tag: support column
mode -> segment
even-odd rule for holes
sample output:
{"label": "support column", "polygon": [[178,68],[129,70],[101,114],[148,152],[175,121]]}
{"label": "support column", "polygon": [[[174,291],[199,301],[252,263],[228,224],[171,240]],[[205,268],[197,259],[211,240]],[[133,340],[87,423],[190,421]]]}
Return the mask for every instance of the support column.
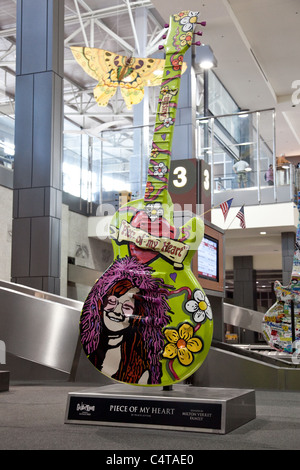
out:
{"label": "support column", "polygon": [[[138,194],[140,198],[144,198],[144,189],[142,186],[143,181],[145,181],[147,177],[148,161],[150,149],[149,134],[149,89],[146,85],[144,88],[144,97],[141,102],[133,106],[133,125],[138,128],[134,130],[134,154],[130,161],[130,178],[132,191],[135,196]],[[147,20],[148,10],[143,7],[135,9],[135,26],[140,48],[139,53],[139,57],[146,57],[147,33]]]}
{"label": "support column", "polygon": [[282,254],[282,286],[286,286],[290,283],[293,265],[293,259],[295,247],[295,240],[296,238],[294,232],[284,232],[281,234]]}
{"label": "support column", "polygon": [[64,0],[17,0],[17,43],[16,88],[15,137],[14,188],[12,257],[12,281],[56,294],[60,293],[60,229],[62,194],[62,173],[61,169],[62,153],[64,49]]}
{"label": "support column", "polygon": [[[253,268],[253,256],[237,256],[233,258],[234,270],[234,294],[233,299],[235,305],[253,310],[257,310],[256,285],[256,272]],[[240,329],[240,333],[239,335],[241,343],[253,343],[255,340],[255,333],[251,331]]]}
{"label": "support column", "polygon": [[192,64],[192,48],[189,48],[184,56],[184,60],[187,64],[187,70],[181,75],[181,80],[175,127],[173,136],[172,153],[172,160],[183,159],[188,159],[195,158],[196,154],[195,147],[196,112],[196,100],[195,96],[196,92],[196,82],[195,73]]}

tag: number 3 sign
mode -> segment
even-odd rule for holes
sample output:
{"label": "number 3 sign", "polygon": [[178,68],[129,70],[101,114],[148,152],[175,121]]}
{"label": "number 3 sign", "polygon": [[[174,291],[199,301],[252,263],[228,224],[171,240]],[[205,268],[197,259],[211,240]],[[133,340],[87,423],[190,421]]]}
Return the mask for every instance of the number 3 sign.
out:
{"label": "number 3 sign", "polygon": [[187,176],[187,172],[185,167],[181,166],[178,166],[174,169],[173,174],[177,177],[173,179],[173,183],[176,188],[181,188],[185,187],[188,181]]}
{"label": "number 3 sign", "polygon": [[[211,188],[210,179],[211,175],[210,171],[210,167],[204,160],[190,159],[186,159],[182,160],[176,160],[171,162],[169,183],[169,189],[173,202],[179,204],[183,207],[185,203],[194,205],[194,212],[197,213],[196,208],[196,204],[203,204],[204,207],[202,212],[208,211],[211,207]],[[210,212],[207,212],[205,218],[210,221]]]}
{"label": "number 3 sign", "polygon": [[173,162],[171,162],[169,182],[169,189],[171,193],[178,194],[183,194],[192,191],[196,191],[197,174],[197,160],[193,159],[188,159],[184,160],[176,160]]}

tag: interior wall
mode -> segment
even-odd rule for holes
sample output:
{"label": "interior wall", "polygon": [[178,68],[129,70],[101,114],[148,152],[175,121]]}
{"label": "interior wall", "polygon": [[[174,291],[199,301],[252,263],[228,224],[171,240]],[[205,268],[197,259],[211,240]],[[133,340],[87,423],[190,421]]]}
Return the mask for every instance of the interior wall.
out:
{"label": "interior wall", "polygon": [[61,255],[61,296],[70,297],[80,301],[84,301],[90,290],[92,285],[86,283],[83,275],[82,278],[82,283],[75,283],[69,282],[68,271],[68,259],[71,259],[76,266],[90,269],[96,271],[95,276],[95,282],[97,278],[96,273],[98,275],[105,271],[111,263],[113,259],[113,250],[111,244],[98,239],[88,237],[88,217],[68,210],[68,206],[63,205],[62,216],[62,232]]}
{"label": "interior wall", "polygon": [[[94,270],[101,273],[108,267],[113,259],[113,252],[111,244],[100,240],[88,237],[88,217],[75,213],[70,211],[68,206],[63,204],[62,208],[61,229],[61,275],[60,279],[61,289],[61,296],[68,297],[70,292],[73,298],[80,300],[84,300],[92,285],[78,284],[71,289],[68,289],[68,258],[74,258],[76,265]],[[13,191],[7,187],[0,186],[0,240],[1,248],[0,279],[9,282],[11,279],[11,261],[12,231],[13,197]]]}
{"label": "interior wall", "polygon": [[[253,269],[258,270],[282,270],[282,254],[281,250],[275,253],[260,254],[253,255]],[[233,270],[233,256],[225,256],[225,271]]]}

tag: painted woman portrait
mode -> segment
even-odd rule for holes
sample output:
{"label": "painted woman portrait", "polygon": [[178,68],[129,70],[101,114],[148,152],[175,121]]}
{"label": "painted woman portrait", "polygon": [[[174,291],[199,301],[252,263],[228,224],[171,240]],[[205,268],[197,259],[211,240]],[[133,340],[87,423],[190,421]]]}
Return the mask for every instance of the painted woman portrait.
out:
{"label": "painted woman portrait", "polygon": [[105,272],[93,287],[84,305],[80,322],[81,343],[86,354],[95,367],[106,375],[119,381],[132,384],[160,384],[162,372],[160,360],[164,345],[163,328],[169,324],[169,307],[167,301],[168,293],[167,286],[160,280],[151,276],[151,268],[140,263],[134,258],[127,257],[122,259],[117,259]]}

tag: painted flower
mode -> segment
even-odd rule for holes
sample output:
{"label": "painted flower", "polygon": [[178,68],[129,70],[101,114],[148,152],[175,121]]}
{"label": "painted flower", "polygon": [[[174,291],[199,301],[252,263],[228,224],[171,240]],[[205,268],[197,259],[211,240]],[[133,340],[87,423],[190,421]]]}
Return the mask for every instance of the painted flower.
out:
{"label": "painted flower", "polygon": [[154,187],[151,182],[147,182],[146,185],[145,192],[148,197],[154,190]]}
{"label": "painted flower", "polygon": [[168,168],[167,167],[163,162],[159,162],[158,164],[153,166],[154,172],[153,171],[154,176],[157,176],[162,177],[168,172]]}
{"label": "painted flower", "polygon": [[161,94],[164,95],[168,93],[169,93],[169,88],[167,85],[161,88]]}
{"label": "painted flower", "polygon": [[172,60],[172,65],[174,70],[176,70],[176,71],[181,69],[183,64],[183,55],[181,55],[176,58]]}
{"label": "painted flower", "polygon": [[177,357],[181,365],[188,366],[193,362],[194,358],[194,354],[199,352],[202,350],[203,346],[202,340],[198,337],[194,336],[194,331],[192,326],[188,323],[184,323],[179,327],[178,331],[174,328],[166,328],[164,332],[165,337],[168,342],[165,346],[163,353],[163,357],[169,359],[174,359]]}
{"label": "painted flower", "polygon": [[191,45],[192,41],[192,35],[188,33],[184,34],[183,34],[179,37],[180,41],[180,45],[183,47],[188,44],[189,45]]}
{"label": "painted flower", "polygon": [[165,119],[164,122],[164,127],[169,127],[174,124],[174,120],[170,117],[169,117]]}
{"label": "painted flower", "polygon": [[174,14],[174,17],[175,21],[179,21],[190,12],[187,10],[185,11],[181,11],[180,13],[176,14]]}
{"label": "painted flower", "polygon": [[182,25],[183,25],[183,31],[188,32],[188,31],[192,31],[196,22],[197,22],[197,13],[195,12],[190,11],[188,15],[189,16],[184,16],[184,17],[180,19],[179,23]]}
{"label": "painted flower", "polygon": [[147,204],[145,210],[148,216],[151,220],[151,221],[155,221],[159,216],[163,216],[164,212],[161,203],[156,202],[156,203]]}
{"label": "painted flower", "polygon": [[201,323],[207,318],[212,321],[212,311],[207,297],[203,291],[198,288],[194,293],[194,299],[186,302],[185,307],[187,311],[193,315],[193,320],[197,323]]}
{"label": "painted flower", "polygon": [[158,154],[159,154],[159,150],[156,148],[152,148],[150,154],[151,158],[157,158]]}

